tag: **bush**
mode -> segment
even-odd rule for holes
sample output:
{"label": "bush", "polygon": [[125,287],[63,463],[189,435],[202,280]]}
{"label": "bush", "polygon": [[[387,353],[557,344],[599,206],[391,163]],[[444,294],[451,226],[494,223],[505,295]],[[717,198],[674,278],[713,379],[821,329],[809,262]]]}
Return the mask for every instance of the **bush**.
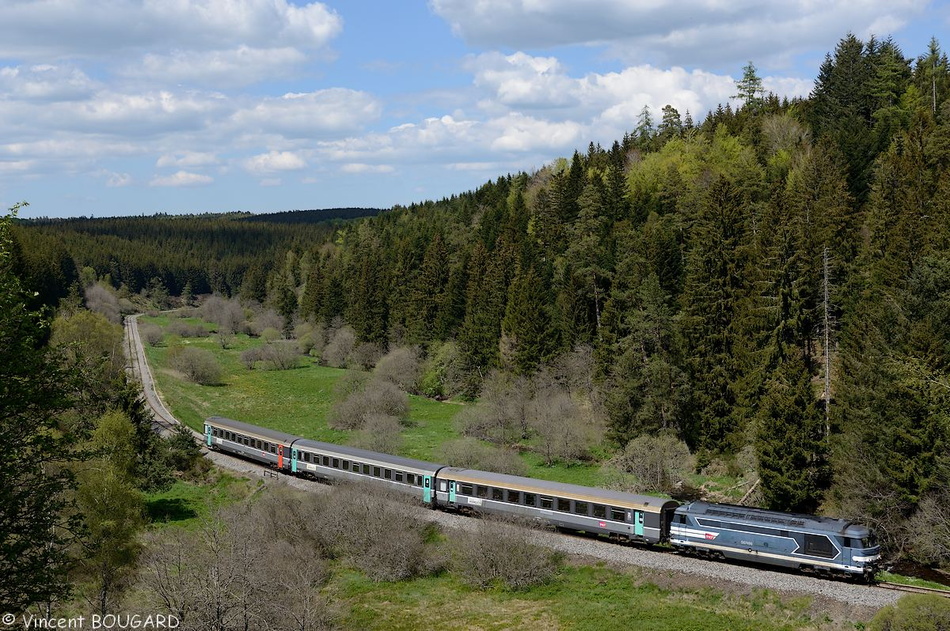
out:
{"label": "bush", "polygon": [[562,560],[562,555],[532,542],[532,530],[516,521],[488,518],[477,521],[474,530],[459,531],[452,536],[452,568],[462,581],[472,586],[483,589],[499,584],[513,591],[524,590],[548,582],[558,570]]}
{"label": "bush", "polygon": [[643,435],[630,442],[622,452],[609,461],[608,466],[622,473],[633,475],[636,479],[632,484],[633,490],[646,493],[661,492],[668,493],[681,483],[694,468],[695,461],[686,444],[670,434],[661,434],[657,436]]}
{"label": "bush", "polygon": [[527,474],[528,467],[515,451],[491,446],[472,438],[465,438],[447,442],[442,445],[439,452],[439,460],[451,466],[462,468],[475,469],[498,473],[523,476]]}
{"label": "bush", "polygon": [[153,347],[159,345],[163,342],[164,336],[162,329],[157,325],[150,323],[139,323],[139,332],[141,337],[148,345]]}
{"label": "bush", "polygon": [[176,335],[183,338],[196,338],[207,337],[211,334],[205,327],[199,324],[190,323],[180,320],[176,320],[166,325],[165,332],[170,335]]}
{"label": "bush", "polygon": [[356,335],[354,330],[348,326],[343,326],[332,333],[321,357],[322,362],[329,366],[334,367],[342,368],[347,366],[347,361],[356,344]]}
{"label": "bush", "polygon": [[169,361],[171,366],[182,373],[193,382],[203,385],[216,385],[221,383],[222,370],[213,354],[207,350],[190,347],[175,347],[169,354]]}
{"label": "bush", "polygon": [[370,413],[364,416],[361,430],[352,444],[357,447],[378,452],[390,454],[397,454],[402,445],[402,438],[401,434],[402,426],[398,418],[386,414]]}
{"label": "bush", "polygon": [[421,370],[418,349],[414,348],[400,347],[391,351],[377,362],[373,373],[379,379],[393,383],[402,390],[408,392],[416,392],[416,386]]}
{"label": "bush", "polygon": [[296,343],[289,340],[282,340],[267,344],[261,348],[261,360],[264,364],[265,368],[271,370],[288,370],[298,367],[300,357]]}
{"label": "bush", "polygon": [[872,631],[930,631],[944,629],[950,629],[950,599],[937,595],[921,594],[903,596],[896,604],[882,608],[871,621],[868,628]]}
{"label": "bush", "polygon": [[336,510],[324,512],[321,516],[321,529],[336,534],[333,547],[335,554],[346,558],[375,582],[409,579],[432,574],[440,569],[441,561],[429,553],[427,542],[436,532],[436,526],[419,518],[414,508],[407,504],[395,502],[382,490],[362,484],[343,485],[334,491],[333,504]]}
{"label": "bush", "polygon": [[382,350],[377,344],[365,342],[357,345],[351,352],[347,358],[346,362],[347,366],[361,368],[365,370],[372,370],[376,363],[383,354]]}
{"label": "bush", "polygon": [[350,394],[343,400],[332,407],[328,420],[330,428],[345,430],[360,429],[369,414],[382,414],[399,418],[404,423],[408,423],[409,402],[407,394],[401,391],[391,383],[374,380],[368,383],[365,387]]}

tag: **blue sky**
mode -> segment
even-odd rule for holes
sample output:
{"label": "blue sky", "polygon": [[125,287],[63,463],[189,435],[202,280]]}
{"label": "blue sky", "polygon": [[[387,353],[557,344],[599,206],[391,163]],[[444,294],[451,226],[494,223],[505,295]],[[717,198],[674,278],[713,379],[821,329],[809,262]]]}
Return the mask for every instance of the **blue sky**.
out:
{"label": "blue sky", "polygon": [[247,210],[253,212],[355,206],[383,208],[462,193],[505,173],[537,169],[594,141],[607,146],[633,128],[644,104],[656,114],[667,103],[697,119],[730,98],[743,67],[752,60],[770,91],[789,96],[808,95],[822,58],[849,31],[861,38],[892,36],[909,58],[923,54],[931,37],[950,47],[950,3],[919,0],[676,0],[183,0],[4,0],[0,5],[0,202],[5,208],[23,199],[32,205],[21,216],[104,216]]}

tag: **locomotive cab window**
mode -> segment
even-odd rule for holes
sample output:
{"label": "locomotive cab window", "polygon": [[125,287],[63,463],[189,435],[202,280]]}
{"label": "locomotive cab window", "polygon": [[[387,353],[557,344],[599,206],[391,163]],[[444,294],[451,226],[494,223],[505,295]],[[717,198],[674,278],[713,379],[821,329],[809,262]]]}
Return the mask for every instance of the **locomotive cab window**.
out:
{"label": "locomotive cab window", "polygon": [[834,558],[837,554],[837,550],[827,536],[823,535],[819,535],[805,534],[805,553],[809,555],[829,558]]}

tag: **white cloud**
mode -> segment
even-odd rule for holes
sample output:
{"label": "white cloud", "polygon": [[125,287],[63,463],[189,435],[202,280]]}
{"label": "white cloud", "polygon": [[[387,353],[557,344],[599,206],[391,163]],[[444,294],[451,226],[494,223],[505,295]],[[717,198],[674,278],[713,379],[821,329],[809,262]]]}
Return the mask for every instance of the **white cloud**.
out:
{"label": "white cloud", "polygon": [[207,185],[213,183],[213,178],[207,175],[199,174],[183,171],[179,171],[174,174],[167,176],[157,176],[151,180],[149,185],[155,187],[185,187]]}
{"label": "white cloud", "polygon": [[98,84],[90,79],[81,69],[67,65],[36,64],[32,66],[0,67],[0,93],[16,99],[32,101],[73,101],[87,98],[99,88]]}
{"label": "white cloud", "polygon": [[235,49],[204,51],[173,51],[167,54],[146,54],[140,63],[125,65],[120,71],[120,75],[141,80],[169,84],[181,84],[207,86],[219,88],[246,86],[265,80],[289,76],[308,59],[300,49],[288,47],[278,48],[252,48],[242,45]]}
{"label": "white cloud", "polygon": [[356,163],[348,163],[341,166],[341,171],[350,174],[375,173],[381,174],[394,172],[396,170],[391,165]]}
{"label": "white cloud", "polygon": [[218,160],[215,154],[210,152],[203,152],[184,151],[180,152],[172,153],[162,155],[156,162],[156,167],[186,167],[207,166],[217,164]]}
{"label": "white cloud", "polygon": [[64,55],[86,57],[111,57],[118,53],[160,49],[223,50],[243,45],[262,48],[291,46],[310,50],[323,48],[342,31],[342,18],[323,3],[313,2],[302,6],[283,0],[113,0],[107,3],[96,0],[21,0],[0,3],[0,57],[14,58],[53,57]]}
{"label": "white cloud", "polygon": [[926,8],[929,0],[894,0],[886,3],[873,0],[840,0],[829,2],[810,0],[790,0],[780,3],[769,0],[743,0],[732,2],[717,0],[657,0],[632,2],[627,0],[430,0],[433,10],[450,24],[454,32],[471,45],[522,50],[574,45],[610,45],[615,55],[631,63],[659,62],[665,65],[694,65],[700,62],[714,67],[797,54],[817,46],[829,48],[846,32],[852,31],[861,36],[893,32]]}
{"label": "white cloud", "polygon": [[131,175],[127,173],[121,173],[105,171],[100,174],[106,178],[106,186],[112,188],[126,187],[133,183],[133,179]]}
{"label": "white cloud", "polygon": [[331,137],[358,131],[379,118],[382,107],[379,101],[366,92],[340,88],[332,88],[308,93],[289,93],[277,98],[265,98],[255,105],[236,112],[231,121],[234,128],[245,133],[267,133],[280,134],[287,138]]}
{"label": "white cloud", "polygon": [[252,173],[263,174],[279,171],[300,170],[307,166],[305,160],[295,153],[287,151],[280,152],[276,151],[271,151],[265,154],[260,154],[244,160],[243,165],[246,170]]}

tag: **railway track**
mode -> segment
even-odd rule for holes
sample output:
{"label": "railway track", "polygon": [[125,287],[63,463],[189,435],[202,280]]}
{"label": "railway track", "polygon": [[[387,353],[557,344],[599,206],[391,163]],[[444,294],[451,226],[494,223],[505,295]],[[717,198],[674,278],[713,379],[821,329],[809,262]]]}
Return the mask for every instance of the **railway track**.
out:
{"label": "railway track", "polygon": [[947,598],[950,598],[950,591],[943,589],[932,588],[926,587],[887,582],[880,582],[875,584],[877,587],[888,590],[922,594],[932,594]]}
{"label": "railway track", "polygon": [[200,442],[203,436],[179,422],[172,414],[161,399],[155,386],[154,378],[145,356],[137,322],[139,314],[125,318],[125,351],[127,356],[129,372],[140,381],[147,405],[152,412],[152,419],[153,429],[162,435],[166,436],[176,431],[178,427],[186,427],[195,437]]}

